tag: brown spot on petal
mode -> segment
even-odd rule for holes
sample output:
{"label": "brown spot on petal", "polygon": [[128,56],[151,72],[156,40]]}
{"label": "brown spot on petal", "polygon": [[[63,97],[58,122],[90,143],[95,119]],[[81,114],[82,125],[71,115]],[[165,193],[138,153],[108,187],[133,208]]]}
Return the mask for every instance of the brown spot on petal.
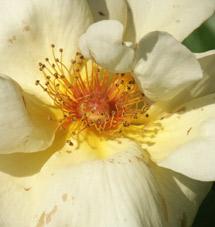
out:
{"label": "brown spot on petal", "polygon": [[23,103],[26,109],[27,106],[26,103],[24,96],[22,96]]}
{"label": "brown spot on petal", "polygon": [[37,227],[45,227],[45,224],[47,224],[51,222],[53,216],[56,212],[57,210],[57,206],[55,206],[50,212],[46,214],[45,212],[42,213],[40,217],[36,226]]}
{"label": "brown spot on petal", "polygon": [[25,191],[30,191],[31,189],[31,187],[27,187],[29,188],[24,188]]}
{"label": "brown spot on petal", "polygon": [[57,206],[55,206],[50,212],[46,214],[46,224],[50,223],[54,214],[55,214],[57,210]]}
{"label": "brown spot on petal", "polygon": [[16,36],[12,36],[12,37],[8,39],[8,42],[12,44],[16,41]]}
{"label": "brown spot on petal", "polygon": [[36,227],[44,227],[45,225],[45,213],[44,211],[41,215],[37,224]]}
{"label": "brown spot on petal", "polygon": [[64,202],[66,202],[68,198],[68,194],[66,193],[65,192],[62,196],[63,203]]}
{"label": "brown spot on petal", "polygon": [[103,11],[98,11],[98,14],[101,16],[105,16],[105,13],[101,12]]}
{"label": "brown spot on petal", "polygon": [[30,27],[31,26],[27,25],[25,27],[24,25],[23,31],[27,32],[30,31]]}
{"label": "brown spot on petal", "polygon": [[187,135],[189,135],[191,130],[192,130],[192,127],[190,127],[187,131]]}

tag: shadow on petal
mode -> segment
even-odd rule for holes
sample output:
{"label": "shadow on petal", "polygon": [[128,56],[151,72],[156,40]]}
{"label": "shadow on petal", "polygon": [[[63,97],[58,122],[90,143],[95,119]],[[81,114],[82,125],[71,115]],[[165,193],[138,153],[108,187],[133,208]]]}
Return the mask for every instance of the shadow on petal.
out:
{"label": "shadow on petal", "polygon": [[170,170],[156,166],[156,165],[152,164],[152,170],[160,188],[160,193],[163,200],[165,202],[165,206],[167,210],[169,226],[180,226],[184,227],[191,226],[194,218],[203,199],[210,189],[212,183],[208,183],[197,181]]}
{"label": "shadow on petal", "polygon": [[19,153],[4,155],[0,155],[0,172],[3,172],[12,176],[19,177],[31,176],[38,173],[46,162],[54,153],[58,151],[63,147],[65,143],[66,133],[65,131],[61,131],[59,130],[56,134],[56,138],[51,147],[46,150],[38,152],[32,153]]}

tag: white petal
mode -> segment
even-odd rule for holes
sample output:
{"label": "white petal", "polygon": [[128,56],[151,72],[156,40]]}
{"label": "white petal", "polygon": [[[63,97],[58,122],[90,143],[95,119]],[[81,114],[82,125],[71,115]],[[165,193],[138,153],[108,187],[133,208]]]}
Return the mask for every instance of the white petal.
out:
{"label": "white petal", "polygon": [[215,62],[215,51],[213,50],[209,51],[204,53],[196,54],[196,56],[202,68],[204,75],[201,81],[199,81],[196,85],[191,91],[191,96],[193,97],[197,97],[207,95],[215,92],[215,85],[214,87],[215,81],[215,66],[214,68]]}
{"label": "white petal", "polygon": [[199,62],[201,66],[203,72],[203,76],[202,79],[197,82],[193,83],[184,90],[177,95],[174,99],[167,103],[162,103],[163,106],[163,104],[167,105],[165,104],[169,105],[164,107],[171,111],[181,105],[188,102],[195,98],[200,97],[202,97],[211,94],[215,92],[215,85],[214,87],[215,79],[215,68],[214,70],[215,59],[214,50],[211,50],[206,52],[195,54],[195,55]]}
{"label": "white petal", "polygon": [[116,0],[118,1],[112,0],[88,0],[89,5],[92,12],[93,13],[94,21],[107,20],[105,19],[117,20],[121,22],[124,26],[126,26],[127,20],[127,6],[126,1],[122,0]]}
{"label": "white petal", "polygon": [[215,144],[215,95],[210,95],[197,99],[182,106],[178,112],[158,122],[161,129],[153,139],[151,139],[152,144],[153,145],[147,148],[153,160],[159,165],[183,174],[191,178],[203,181],[213,181],[215,178],[215,154],[214,150]]}
{"label": "white petal", "polygon": [[176,40],[170,35],[166,33],[162,32],[152,32],[145,36],[139,43],[136,55],[136,64],[134,70],[135,77],[141,88],[148,98],[154,101],[167,101],[171,99],[175,96],[181,91],[192,83],[202,78],[202,73],[201,68],[198,62],[193,54],[184,46]]}
{"label": "white petal", "polygon": [[191,226],[195,216],[198,210],[198,208],[205,196],[206,196],[212,185],[212,183],[209,183],[197,181],[194,180],[165,168],[160,168],[155,166],[152,168],[153,174],[156,178],[158,182],[159,188],[167,207],[168,213],[168,222],[170,227],[174,227]]}
{"label": "white petal", "polygon": [[0,146],[0,153],[5,154],[17,152],[32,152],[39,151],[45,149],[51,145],[54,138],[55,132],[56,127],[57,129],[57,122],[48,119],[53,117],[53,114],[44,107],[39,101],[32,97],[24,93],[16,83],[10,79],[2,76],[0,78],[0,139],[1,137]]}
{"label": "white petal", "polygon": [[[34,84],[35,80],[40,79],[41,75],[38,69],[38,62],[43,61],[44,58],[48,57],[52,58],[52,53],[50,45],[54,43],[58,52],[58,48],[64,48],[64,61],[66,65],[71,59],[77,50],[79,37],[80,37],[92,21],[92,17],[86,0],[66,0],[62,1],[56,0],[24,0],[20,1],[8,0],[1,0],[0,31],[0,52],[5,54],[0,54],[0,72],[4,74],[9,75],[13,78],[25,89],[27,89],[32,93],[38,94],[38,88],[36,88]],[[48,97],[41,91],[40,96],[43,97]]]}
{"label": "white petal", "polygon": [[204,21],[210,16],[214,13],[215,8],[215,4],[214,0],[173,0],[163,0],[162,2],[159,0],[128,0],[128,6],[131,12],[131,16],[128,20],[128,29],[133,30],[129,27],[134,27],[132,34],[136,39],[138,41],[146,34],[152,31],[165,31],[173,35],[177,40],[183,40],[187,36]]}
{"label": "white petal", "polygon": [[105,68],[111,71],[116,72],[124,72],[131,71],[134,55],[134,51],[132,47],[126,46],[123,42],[123,27],[121,23],[117,21],[113,20],[106,20],[95,23],[89,27],[87,31],[80,39],[79,46],[82,53],[85,57],[90,58],[88,57],[94,58],[97,63],[101,65]]}
{"label": "white petal", "polygon": [[[43,226],[57,227],[62,226],[95,227],[140,227],[144,226],[163,227],[180,227],[186,217],[188,226],[192,221],[193,217],[203,196],[207,191],[208,185],[175,175],[172,171],[166,170],[161,170],[159,167],[147,166],[142,158],[141,152],[137,146],[126,140],[122,140],[120,145],[117,141],[107,142],[105,148],[116,149],[120,152],[105,160],[86,161],[75,165],[73,160],[74,156],[78,157],[80,149],[76,150],[74,149],[72,153],[68,153],[62,150],[56,153],[43,165],[44,159],[51,155],[46,152],[39,154],[28,154],[26,166],[24,169],[20,160],[26,160],[27,154],[21,156],[17,155],[9,155],[9,157],[0,157],[0,180],[2,187],[0,187],[0,223],[1,227],[15,227]],[[180,184],[176,182],[180,180]]]}

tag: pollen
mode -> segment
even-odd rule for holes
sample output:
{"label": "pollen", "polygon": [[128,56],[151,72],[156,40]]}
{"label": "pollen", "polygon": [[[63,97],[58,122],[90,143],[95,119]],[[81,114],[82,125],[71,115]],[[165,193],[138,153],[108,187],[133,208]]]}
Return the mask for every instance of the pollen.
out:
{"label": "pollen", "polygon": [[112,73],[98,65],[95,61],[85,59],[83,55],[77,53],[74,60],[73,58],[67,67],[63,57],[64,49],[55,50],[55,45],[51,45],[52,51],[52,55],[51,59],[45,58],[44,63],[39,62],[39,69],[42,73],[44,78],[36,81],[36,85],[41,87],[50,97],[53,101],[54,105],[62,111],[62,118],[59,124],[64,128],[71,127],[74,133],[79,133],[87,128],[97,133],[108,133],[112,134],[116,132],[119,133],[123,131],[123,129],[128,127],[136,122],[147,112],[149,105],[144,96],[139,90],[131,73]]}

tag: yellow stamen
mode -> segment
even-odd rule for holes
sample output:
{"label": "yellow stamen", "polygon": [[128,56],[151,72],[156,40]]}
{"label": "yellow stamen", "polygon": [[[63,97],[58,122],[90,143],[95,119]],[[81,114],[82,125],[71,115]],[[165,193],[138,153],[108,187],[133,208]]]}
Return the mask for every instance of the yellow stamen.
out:
{"label": "yellow stamen", "polygon": [[78,52],[68,68],[63,62],[63,49],[59,49],[59,54],[56,53],[55,47],[53,44],[52,49],[53,60],[46,58],[44,63],[39,63],[39,68],[43,75],[46,82],[42,83],[38,80],[36,82],[52,99],[56,107],[62,110],[64,117],[61,122],[61,126],[65,128],[71,126],[76,134],[85,129],[89,129],[95,132],[102,133],[108,133],[112,134],[117,132],[121,132],[139,119],[142,119],[149,107],[149,105],[139,90],[131,73],[116,74],[112,74],[98,65],[92,60],[87,60]]}

